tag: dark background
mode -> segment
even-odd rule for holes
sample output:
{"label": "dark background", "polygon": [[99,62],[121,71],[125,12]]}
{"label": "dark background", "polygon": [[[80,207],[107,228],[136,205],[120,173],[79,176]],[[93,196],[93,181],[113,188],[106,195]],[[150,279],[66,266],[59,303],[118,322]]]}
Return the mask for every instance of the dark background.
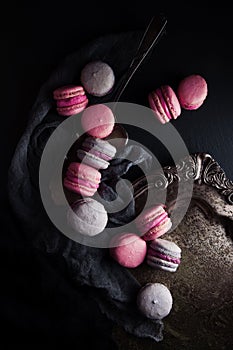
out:
{"label": "dark background", "polygon": [[83,300],[78,291],[60,270],[60,266],[52,266],[45,257],[35,251],[25,239],[18,224],[13,218],[7,200],[6,184],[7,178],[7,171],[17,143],[26,125],[29,112],[41,86],[65,56],[77,50],[87,42],[101,35],[145,28],[152,16],[161,11],[167,16],[168,22],[166,34],[155,48],[153,53],[132,79],[121,100],[147,105],[148,92],[162,84],[169,84],[175,89],[181,78],[194,73],[202,75],[207,80],[209,91],[206,101],[199,110],[190,112],[184,111],[174,124],[186,143],[190,153],[201,152],[210,153],[225,171],[228,177],[233,181],[233,115],[232,111],[233,89],[233,68],[232,17],[231,11],[222,1],[210,6],[204,3],[170,4],[166,3],[154,6],[145,3],[135,4],[114,2],[94,5],[87,2],[67,1],[63,3],[52,1],[35,3],[27,1],[9,5],[3,12],[6,22],[2,29],[1,51],[3,56],[2,75],[6,80],[3,86],[8,95],[2,99],[1,132],[2,153],[1,170],[2,227],[1,234],[1,296],[0,303],[2,325],[0,341],[4,346],[21,343],[36,347],[42,344],[74,344],[81,349],[91,346],[104,349],[110,348],[109,334],[111,325],[99,312],[97,306],[87,298]]}

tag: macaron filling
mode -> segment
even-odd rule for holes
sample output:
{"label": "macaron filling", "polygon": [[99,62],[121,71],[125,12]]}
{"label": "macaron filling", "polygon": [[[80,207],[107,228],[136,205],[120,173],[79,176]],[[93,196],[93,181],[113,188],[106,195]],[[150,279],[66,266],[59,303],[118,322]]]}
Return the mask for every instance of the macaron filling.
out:
{"label": "macaron filling", "polygon": [[74,185],[75,186],[79,186],[79,185],[91,188],[97,189],[99,186],[99,184],[91,182],[87,180],[81,179],[83,178],[78,178],[74,176],[67,176],[66,179],[66,181],[68,181]]}
{"label": "macaron filling", "polygon": [[[86,179],[84,178],[86,177],[82,176],[81,171],[75,171],[74,169],[68,168],[66,175],[67,178],[73,177],[76,178],[81,178]],[[101,176],[101,175],[97,177],[91,176],[89,174],[85,174],[88,176],[88,180],[91,180],[92,182],[99,183]],[[98,172],[97,173],[98,175]]]}
{"label": "macaron filling", "polygon": [[175,264],[180,264],[180,259],[178,258],[174,258],[170,256],[162,254],[158,252],[153,249],[149,248],[148,253],[151,257],[156,257],[163,260],[174,263]]}
{"label": "macaron filling", "polygon": [[152,242],[151,246],[151,250],[152,248],[153,250],[158,252],[163,255],[167,255],[171,256],[171,257],[176,259],[177,258],[179,259],[181,256],[181,252],[179,252],[171,251],[159,245],[160,244],[156,242],[154,245]]}
{"label": "macaron filling", "polygon": [[87,100],[87,99],[86,95],[82,94],[83,95],[80,95],[68,98],[61,99],[57,100],[57,107],[61,108],[62,107],[66,107],[75,105],[83,102]]}
{"label": "macaron filling", "polygon": [[112,157],[105,154],[99,151],[98,151],[94,148],[89,149],[88,147],[82,147],[83,150],[89,153],[90,153],[95,156],[104,160],[109,161],[113,158]]}
{"label": "macaron filling", "polygon": [[55,90],[54,89],[53,95],[54,99],[58,100],[68,98],[74,97],[78,95],[84,95],[85,93],[84,88],[80,86],[70,85],[65,85],[67,86],[60,87]]}
{"label": "macaron filling", "polygon": [[171,220],[170,219],[164,220],[166,221],[161,222],[161,224],[156,226],[152,228],[144,234],[142,238],[147,241],[152,240],[161,236],[169,230],[172,226]]}
{"label": "macaron filling", "polygon": [[84,163],[96,169],[104,169],[108,168],[109,164],[109,162],[96,156],[89,152],[87,152],[81,149],[80,148],[77,152],[77,155],[80,160]]}
{"label": "macaron filling", "polygon": [[167,269],[172,271],[173,269],[173,271],[177,270],[178,266],[178,264],[171,262],[166,261],[155,257],[148,257],[147,259],[147,263],[152,266],[154,267],[156,265],[159,267],[163,267],[167,268]]}
{"label": "macaron filling", "polygon": [[148,222],[146,223],[144,223],[143,230],[142,229],[143,233],[144,233],[153,228],[156,226],[159,226],[168,216],[169,215],[165,212],[164,212],[158,216],[157,215],[155,219],[153,219],[154,215],[152,218],[149,219],[148,217]]}

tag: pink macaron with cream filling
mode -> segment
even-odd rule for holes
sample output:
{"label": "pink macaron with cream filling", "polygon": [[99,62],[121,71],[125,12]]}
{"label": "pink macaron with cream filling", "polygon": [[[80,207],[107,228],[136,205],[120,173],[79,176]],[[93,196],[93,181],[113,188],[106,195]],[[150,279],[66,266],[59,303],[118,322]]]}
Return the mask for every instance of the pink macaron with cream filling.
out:
{"label": "pink macaron with cream filling", "polygon": [[142,234],[142,238],[146,241],[150,241],[155,239],[161,236],[167,232],[172,227],[172,223],[165,209],[165,206],[161,204],[154,206],[144,210],[140,215],[136,218],[135,223],[139,231]]}
{"label": "pink macaron with cream filling", "polygon": [[158,120],[163,124],[168,123],[170,120],[175,119],[181,114],[181,109],[179,101],[173,89],[168,85],[163,85],[150,93],[148,97],[149,103],[150,106]]}
{"label": "pink macaron with cream filling", "polygon": [[99,171],[85,164],[76,162],[71,162],[73,163],[70,163],[65,175],[64,182],[64,186],[69,190],[73,192],[78,193],[84,196],[93,196],[97,190],[101,179],[101,175]]}
{"label": "pink macaron with cream filling", "polygon": [[110,243],[110,253],[111,257],[115,260],[121,265],[128,268],[134,268],[140,265],[144,260],[146,256],[147,248],[146,242],[142,238],[135,234],[126,232],[115,236]]}
{"label": "pink macaron with cream filling", "polygon": [[69,116],[74,115],[79,113],[85,109],[88,103],[88,99],[87,98],[84,90],[82,86],[71,85],[67,85],[58,88],[54,90],[53,95],[53,96],[56,101],[56,107],[58,114],[62,115],[63,116]]}

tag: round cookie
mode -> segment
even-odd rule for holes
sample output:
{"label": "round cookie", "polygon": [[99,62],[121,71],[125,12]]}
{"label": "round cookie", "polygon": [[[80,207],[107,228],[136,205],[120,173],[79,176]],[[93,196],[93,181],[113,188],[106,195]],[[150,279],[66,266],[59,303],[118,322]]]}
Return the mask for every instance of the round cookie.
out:
{"label": "round cookie", "polygon": [[84,198],[75,202],[72,206],[67,213],[67,221],[69,225],[76,231],[84,235],[89,236],[94,236],[102,232],[107,225],[108,217],[107,213],[103,205],[97,201],[91,198]]}
{"label": "round cookie", "polygon": [[115,260],[121,265],[128,268],[134,268],[140,265],[144,261],[146,254],[147,249],[146,242],[137,235],[133,233],[129,233],[125,232],[116,236],[111,240],[110,245],[110,254],[114,260]]}
{"label": "round cookie", "polygon": [[173,299],[171,294],[168,288],[164,285],[160,283],[148,283],[140,289],[137,298],[137,305],[139,309],[143,315],[150,319],[162,319],[167,316],[170,312],[172,308],[173,303]]}
{"label": "round cookie", "polygon": [[104,138],[110,135],[113,129],[115,123],[115,119],[113,113],[110,108],[103,104],[98,104],[90,106],[83,111],[81,119],[81,123],[84,130],[86,132],[90,135],[97,138]]}
{"label": "round cookie", "polygon": [[187,110],[195,110],[199,108],[203,103],[207,96],[208,91],[207,84],[205,80],[202,76],[194,74],[184,78],[178,85],[177,94],[181,107]]}
{"label": "round cookie", "polygon": [[80,79],[86,91],[91,95],[100,97],[105,95],[109,93],[112,89],[115,82],[115,77],[112,69],[107,63],[99,61],[89,62],[82,70]]}

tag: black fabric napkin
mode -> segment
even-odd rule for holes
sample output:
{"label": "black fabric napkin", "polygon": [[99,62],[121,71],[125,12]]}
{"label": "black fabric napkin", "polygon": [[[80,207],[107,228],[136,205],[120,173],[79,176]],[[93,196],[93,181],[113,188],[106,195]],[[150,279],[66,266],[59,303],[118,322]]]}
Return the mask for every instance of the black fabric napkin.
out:
{"label": "black fabric napkin", "polygon": [[[55,257],[67,266],[69,275],[79,286],[86,286],[91,296],[96,300],[102,311],[107,317],[123,327],[127,331],[139,337],[148,337],[158,341],[162,340],[163,321],[152,321],[147,319],[138,312],[136,305],[136,296],[140,286],[128,269],[122,267],[110,258],[107,249],[89,247],[75,242],[69,239],[58,230],[50,221],[43,207],[38,186],[40,159],[45,145],[49,137],[55,129],[64,119],[56,113],[52,93],[55,88],[67,84],[78,83],[81,69],[88,61],[100,59],[110,64],[118,81],[127,68],[134,54],[141,37],[141,32],[130,32],[117,35],[110,35],[94,41],[66,58],[42,87],[31,111],[27,127],[18,145],[9,170],[9,196],[10,202],[16,216],[20,221],[22,227],[34,246],[50,256],[51,260]],[[108,200],[111,207],[111,200],[115,198],[120,202],[124,202],[125,198],[118,195],[115,190],[115,186],[119,178],[126,175],[133,166],[143,163],[148,171],[152,166],[151,156],[142,148],[132,145],[125,147],[113,161],[108,169],[102,172],[102,180],[99,192],[104,200]],[[109,225],[118,226],[134,218],[134,204],[132,199],[128,206],[118,213],[109,215]],[[122,183],[121,193],[127,196],[130,189]],[[130,154],[131,161],[126,160]]]}

